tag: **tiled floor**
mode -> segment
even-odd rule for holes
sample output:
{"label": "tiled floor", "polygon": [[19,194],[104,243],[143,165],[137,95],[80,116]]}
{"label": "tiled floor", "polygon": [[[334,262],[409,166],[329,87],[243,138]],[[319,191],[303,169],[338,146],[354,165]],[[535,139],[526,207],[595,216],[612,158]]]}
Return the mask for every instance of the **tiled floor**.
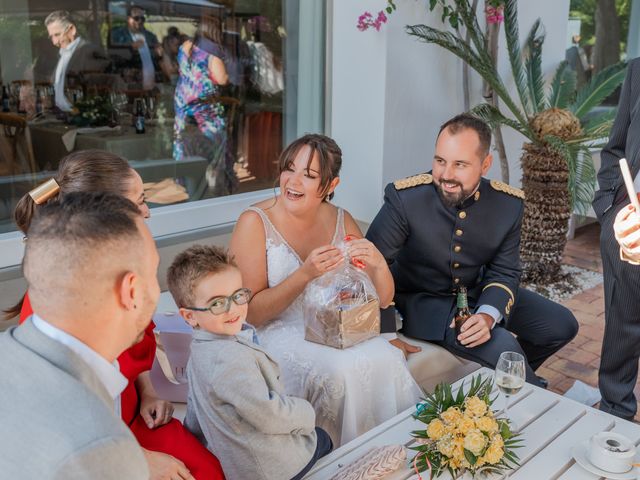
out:
{"label": "tiled floor", "polygon": [[[575,380],[580,380],[592,386],[597,387],[599,365],[604,327],[604,286],[600,284],[573,297],[562,303],[571,309],[579,321],[580,327],[579,333],[572,342],[545,362],[543,366],[536,372],[549,380],[551,390],[562,394],[571,387]],[[591,224],[576,231],[575,238],[569,241],[565,251],[565,263],[596,271],[602,272],[602,266],[599,248],[599,224]],[[636,386],[636,394],[640,399],[640,381]],[[635,420],[640,422],[640,414],[637,414]]]}

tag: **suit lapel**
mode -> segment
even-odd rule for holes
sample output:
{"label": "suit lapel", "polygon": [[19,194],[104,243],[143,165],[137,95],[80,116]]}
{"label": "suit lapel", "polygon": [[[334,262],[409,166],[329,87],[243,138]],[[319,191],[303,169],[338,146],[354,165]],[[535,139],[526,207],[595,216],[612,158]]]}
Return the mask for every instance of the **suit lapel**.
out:
{"label": "suit lapel", "polygon": [[36,328],[29,317],[21,327],[17,328],[13,331],[13,335],[16,340],[32,351],[67,373],[89,388],[92,392],[105,402],[108,407],[113,411],[113,401],[103,384],[97,376],[84,360],[69,348],[45,335]]}

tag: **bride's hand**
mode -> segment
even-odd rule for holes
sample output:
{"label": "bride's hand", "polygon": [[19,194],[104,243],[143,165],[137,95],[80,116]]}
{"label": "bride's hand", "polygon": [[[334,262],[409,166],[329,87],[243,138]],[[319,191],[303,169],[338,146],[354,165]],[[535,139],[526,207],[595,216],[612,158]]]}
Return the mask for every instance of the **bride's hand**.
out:
{"label": "bride's hand", "polygon": [[345,260],[339,249],[331,245],[326,245],[312,250],[301,267],[301,269],[311,280],[339,266]]}
{"label": "bride's hand", "polygon": [[344,238],[347,242],[347,252],[351,258],[353,263],[356,267],[363,268],[369,267],[375,270],[383,265],[386,266],[386,260],[373,243],[366,239],[357,239],[351,235]]}

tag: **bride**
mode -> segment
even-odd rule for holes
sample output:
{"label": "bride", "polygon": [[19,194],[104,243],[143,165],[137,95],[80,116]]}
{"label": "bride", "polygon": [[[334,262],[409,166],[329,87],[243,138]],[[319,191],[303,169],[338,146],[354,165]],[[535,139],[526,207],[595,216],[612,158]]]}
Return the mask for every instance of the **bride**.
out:
{"label": "bride", "polygon": [[336,447],[347,442],[412,405],[419,399],[420,391],[408,370],[402,351],[380,336],[343,350],[304,341],[303,296],[306,285],[315,278],[340,266],[345,261],[337,245],[347,239],[347,250],[351,258],[361,260],[378,293],[381,307],[391,304],[394,293],[393,279],[384,258],[372,243],[365,239],[350,214],[329,202],[339,182],[338,176],[342,161],[340,149],[332,139],[322,135],[311,134],[294,141],[283,152],[279,161],[279,176],[280,195],[249,208],[240,216],[232,236],[230,248],[242,273],[244,284],[255,294],[249,306],[248,321],[258,328],[258,338],[262,346],[279,362],[288,394],[305,398],[311,402],[316,412],[316,424],[328,432]]}

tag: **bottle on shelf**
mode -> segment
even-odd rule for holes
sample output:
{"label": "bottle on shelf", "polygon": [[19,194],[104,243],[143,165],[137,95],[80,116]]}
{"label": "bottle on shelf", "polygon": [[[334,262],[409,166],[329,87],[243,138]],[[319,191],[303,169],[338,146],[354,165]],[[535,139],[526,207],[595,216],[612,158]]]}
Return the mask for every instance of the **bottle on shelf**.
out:
{"label": "bottle on shelf", "polygon": [[456,338],[461,332],[461,327],[471,315],[471,313],[468,306],[467,291],[466,287],[460,286],[457,293],[457,310],[456,314],[454,318],[454,325],[456,333]]}
{"label": "bottle on shelf", "polygon": [[9,112],[10,110],[10,98],[8,92],[7,86],[3,84],[2,89],[2,95],[1,99],[2,107],[2,112]]}
{"label": "bottle on shelf", "polygon": [[36,94],[35,111],[37,115],[43,113],[44,107],[42,96],[40,87],[36,89]]}
{"label": "bottle on shelf", "polygon": [[143,105],[143,100],[144,99],[140,98],[135,100],[135,130],[137,134],[145,134],[145,117]]}

